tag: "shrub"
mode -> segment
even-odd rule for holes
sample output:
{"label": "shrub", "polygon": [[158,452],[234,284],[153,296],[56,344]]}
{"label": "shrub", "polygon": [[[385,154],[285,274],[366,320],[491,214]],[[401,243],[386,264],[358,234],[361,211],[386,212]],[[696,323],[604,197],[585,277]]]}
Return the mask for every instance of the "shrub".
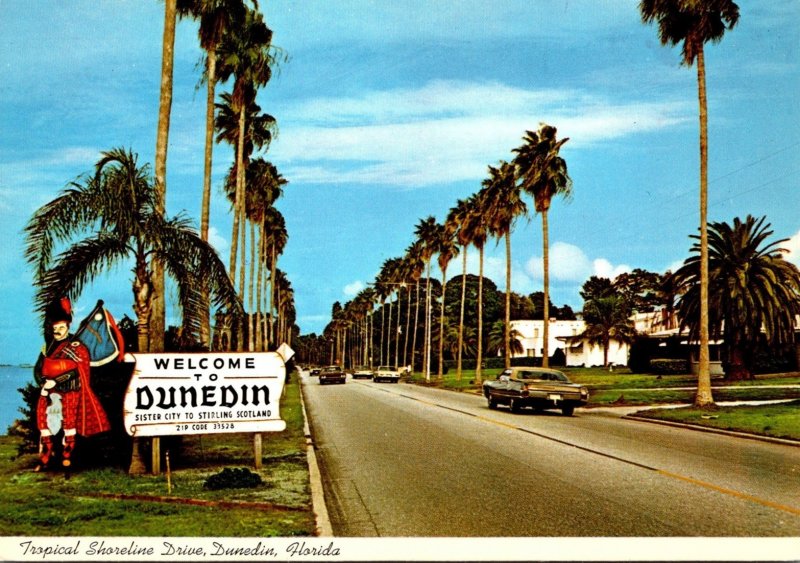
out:
{"label": "shrub", "polygon": [[229,468],[225,468],[220,472],[209,477],[204,483],[204,489],[216,490],[234,488],[254,488],[263,484],[261,477],[246,468],[233,469]]}

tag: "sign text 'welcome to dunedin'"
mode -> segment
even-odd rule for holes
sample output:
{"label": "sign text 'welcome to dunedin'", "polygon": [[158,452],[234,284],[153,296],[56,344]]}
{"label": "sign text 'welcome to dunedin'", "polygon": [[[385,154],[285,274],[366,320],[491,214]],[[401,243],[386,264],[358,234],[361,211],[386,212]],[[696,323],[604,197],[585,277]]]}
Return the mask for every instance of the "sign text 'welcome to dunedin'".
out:
{"label": "sign text 'welcome to dunedin'", "polygon": [[124,399],[124,422],[127,432],[133,436],[152,436],[233,432],[264,432],[285,430],[286,424],[280,417],[279,404],[285,380],[285,363],[278,353],[241,353],[178,353],[134,354],[136,366]]}

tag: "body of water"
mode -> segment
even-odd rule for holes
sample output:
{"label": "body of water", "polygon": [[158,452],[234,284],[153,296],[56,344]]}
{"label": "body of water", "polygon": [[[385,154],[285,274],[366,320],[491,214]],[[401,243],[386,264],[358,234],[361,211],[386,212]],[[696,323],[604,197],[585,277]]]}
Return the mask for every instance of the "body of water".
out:
{"label": "body of water", "polygon": [[24,387],[26,383],[34,381],[32,367],[10,366],[0,366],[0,434],[7,435],[7,430],[14,420],[21,418],[22,414],[18,411],[23,405],[23,399],[22,394],[18,392],[19,388]]}

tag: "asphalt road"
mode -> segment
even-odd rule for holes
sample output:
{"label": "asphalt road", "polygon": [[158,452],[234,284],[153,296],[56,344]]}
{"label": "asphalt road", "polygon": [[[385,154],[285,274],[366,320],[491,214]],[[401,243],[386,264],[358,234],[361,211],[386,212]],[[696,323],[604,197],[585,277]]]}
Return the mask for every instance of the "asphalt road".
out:
{"label": "asphalt road", "polygon": [[558,412],[513,414],[504,409],[490,411],[482,397],[414,386],[348,379],[345,385],[321,385],[305,372],[302,381],[310,425],[321,468],[328,510],[335,535],[345,537],[427,536],[518,537],[574,536],[585,537],[659,537],[800,536],[800,448],[657,425],[577,409],[574,417],[564,417]]}

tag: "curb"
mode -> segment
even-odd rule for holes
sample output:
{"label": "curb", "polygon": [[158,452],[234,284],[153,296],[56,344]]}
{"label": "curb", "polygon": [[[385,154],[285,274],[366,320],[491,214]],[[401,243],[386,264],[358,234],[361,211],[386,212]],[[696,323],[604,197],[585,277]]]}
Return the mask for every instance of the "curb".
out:
{"label": "curb", "polygon": [[771,443],[800,447],[800,441],[792,440],[741,432],[684,423],[654,419],[649,418],[632,414],[622,415],[623,419],[639,421],[673,427],[686,429],[715,434],[724,435]]}
{"label": "curb", "polygon": [[304,435],[306,439],[307,448],[306,452],[309,469],[309,476],[312,505],[316,520],[317,536],[326,537],[333,537],[333,533],[325,501],[321,475],[316,455],[315,448],[308,421],[303,392],[303,385],[302,381],[298,380],[300,394],[301,406],[304,422]]}

